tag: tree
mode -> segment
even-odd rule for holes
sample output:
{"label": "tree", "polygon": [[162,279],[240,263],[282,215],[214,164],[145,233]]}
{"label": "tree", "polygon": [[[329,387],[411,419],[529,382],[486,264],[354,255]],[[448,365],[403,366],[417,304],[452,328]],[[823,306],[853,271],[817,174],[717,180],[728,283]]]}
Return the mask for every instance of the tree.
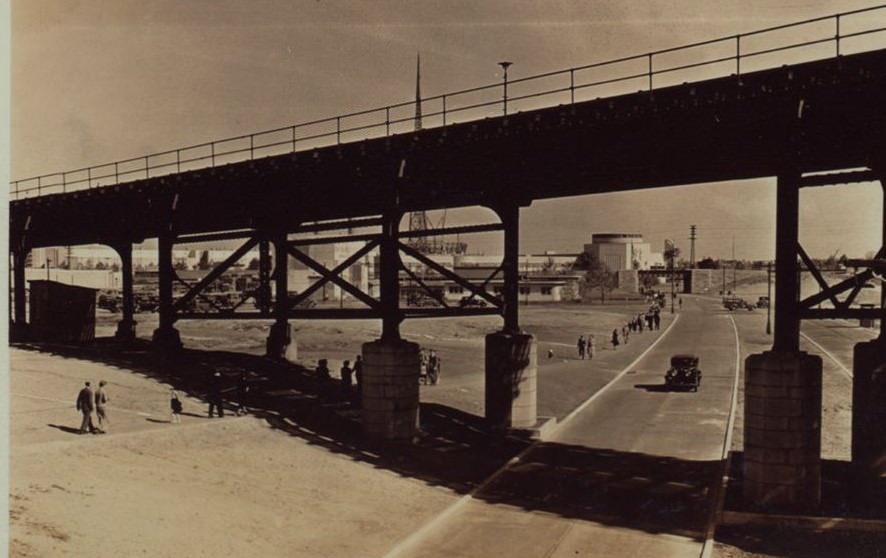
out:
{"label": "tree", "polygon": [[247,269],[250,270],[258,270],[260,266],[260,263],[258,258],[253,258],[249,261]]}
{"label": "tree", "polygon": [[197,269],[202,270],[206,270],[212,268],[209,259],[209,253],[206,249],[201,254],[200,260],[197,265]]}
{"label": "tree", "polygon": [[573,270],[586,270],[590,269],[593,259],[589,252],[585,251],[579,254],[572,266]]}
{"label": "tree", "polygon": [[668,267],[673,267],[676,261],[680,254],[680,249],[672,244],[670,247],[665,249],[663,255]]}
{"label": "tree", "polygon": [[650,274],[641,274],[640,277],[640,283],[644,291],[648,291],[658,284],[658,281],[656,277]]}
{"label": "tree", "polygon": [[698,269],[719,269],[720,265],[719,261],[714,259],[710,257],[705,257],[700,260],[697,264]]}
{"label": "tree", "polygon": [[595,258],[588,257],[587,270],[584,280],[585,285],[590,289],[596,288],[600,288],[601,304],[605,304],[605,295],[614,288],[615,282],[614,273],[609,270],[607,266]]}

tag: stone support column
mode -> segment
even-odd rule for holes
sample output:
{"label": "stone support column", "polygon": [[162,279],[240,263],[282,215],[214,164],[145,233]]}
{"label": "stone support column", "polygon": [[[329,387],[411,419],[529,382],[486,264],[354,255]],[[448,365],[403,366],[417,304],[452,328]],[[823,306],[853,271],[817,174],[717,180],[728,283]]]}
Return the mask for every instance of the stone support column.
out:
{"label": "stone support column", "polygon": [[362,386],[362,421],[364,434],[372,438],[390,441],[411,442],[418,433],[419,415],[419,386],[420,360],[418,344],[400,339],[381,339],[363,345],[362,350],[363,361]]}
{"label": "stone support column", "polygon": [[820,357],[801,352],[791,353],[768,351],[761,354],[750,355],[745,361],[744,454],[744,496],[759,507],[783,510],[809,510],[817,508],[820,502],[821,398],[822,361]]}
{"label": "stone support column", "polygon": [[362,420],[364,434],[370,438],[401,442],[412,442],[419,431],[419,403],[420,349],[419,344],[403,340],[398,330],[403,317],[399,304],[399,281],[400,259],[397,245],[399,225],[402,213],[393,211],[384,216],[382,235],[379,251],[379,287],[382,316],[382,334],[379,340],[364,344],[362,349],[363,365],[361,396]]}
{"label": "stone support column", "polygon": [[537,423],[537,345],[534,336],[522,333],[495,332],[486,336],[485,343],[485,417],[490,428],[497,431],[505,431],[511,428],[531,428]]}
{"label": "stone support column", "polygon": [[821,463],[821,437],[822,363],[820,357],[799,352],[799,334],[798,223],[799,205],[798,174],[778,176],[777,191],[775,327],[773,350],[749,356],[745,361],[744,472],[744,496],[756,507],[788,511],[813,510],[820,505]]}
{"label": "stone support column", "polygon": [[131,241],[112,246],[118,254],[121,260],[122,294],[122,319],[118,324],[115,336],[118,340],[125,341],[130,341],[135,339],[136,335],[136,322],[134,318],[135,309],[133,284],[132,245]]}
{"label": "stone support column", "polygon": [[514,202],[495,208],[504,226],[503,290],[504,306],[502,331],[487,335],[485,342],[485,415],[487,423],[492,430],[502,432],[512,428],[529,428],[535,426],[537,421],[537,348],[535,338],[521,331],[519,325],[519,206]]}
{"label": "stone support column", "polygon": [[266,344],[266,356],[273,359],[281,359],[293,362],[297,360],[298,354],[297,342],[292,338],[291,327],[288,321],[289,308],[288,285],[288,265],[287,236],[283,234],[277,236],[274,241],[274,270],[275,292],[274,312],[275,320],[271,327]]}

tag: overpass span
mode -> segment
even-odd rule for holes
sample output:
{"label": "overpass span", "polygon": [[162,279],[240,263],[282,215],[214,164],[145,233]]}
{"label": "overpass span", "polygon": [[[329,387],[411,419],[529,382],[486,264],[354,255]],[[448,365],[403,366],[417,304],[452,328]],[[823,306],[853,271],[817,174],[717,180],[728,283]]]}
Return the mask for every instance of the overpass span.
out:
{"label": "overpass span", "polygon": [[[379,125],[368,111],[291,128],[291,147],[283,129],[60,174],[60,184],[44,177],[14,182],[10,214],[10,246],[13,253],[13,338],[27,335],[23,265],[30,249],[44,246],[105,242],[119,251],[123,265],[123,316],[118,333],[124,339],[134,337],[131,245],[151,237],[159,238],[159,326],[153,338],[161,353],[171,354],[181,347],[175,320],[207,317],[185,311],[186,305],[250,248],[259,245],[261,286],[255,293],[257,312],[237,313],[231,308],[211,317],[273,319],[266,353],[278,359],[292,356],[291,318],[377,317],[382,320],[382,339],[364,345],[363,425],[366,435],[408,441],[417,433],[419,346],[400,339],[399,324],[405,318],[497,313],[503,317],[503,330],[486,336],[486,419],[493,430],[536,425],[536,341],[519,328],[519,210],[537,199],[764,177],[777,177],[775,324],[773,349],[746,361],[745,495],[756,504],[794,509],[817,506],[820,498],[821,360],[799,351],[799,323],[802,318],[880,317],[881,338],[856,347],[855,375],[859,393],[880,393],[869,386],[886,380],[874,372],[886,364],[886,297],[878,308],[849,308],[864,283],[886,268],[886,251],[882,247],[865,271],[834,286],[827,285],[798,241],[799,188],[884,179],[886,146],[886,27],[869,27],[849,32],[840,23],[886,9],[886,5],[800,23],[833,23],[835,34],[747,52],[741,39],[796,27],[785,26],[685,47],[691,49],[734,40],[736,53],[657,69],[655,62],[684,49],[671,49],[611,62],[648,61],[648,70],[596,81],[594,86],[649,81],[640,91],[590,100],[576,99],[576,75],[590,66],[516,81],[567,76],[570,86],[520,97],[567,94],[569,103],[508,115],[506,81],[500,117],[455,123],[446,117],[487,103],[447,111],[447,95],[439,96],[443,111],[423,113],[425,118],[442,117],[442,125],[411,133],[399,133],[388,106]],[[459,232],[503,231],[503,238],[502,293],[488,292],[489,280],[473,284],[401,242],[400,222],[405,212],[482,205],[498,214],[501,223],[458,228]],[[172,283],[179,281],[170,257],[174,243],[246,237],[234,255],[175,300]],[[886,446],[878,402],[860,397],[853,429],[853,458],[870,478],[881,478]],[[321,239],[364,241],[366,245],[331,271],[310,257],[292,233],[349,229],[355,226],[378,229],[373,233]],[[327,281],[338,284],[367,308],[301,311],[296,307]],[[401,253],[466,289],[468,300],[452,306],[402,263]],[[341,277],[344,270],[374,249],[379,255],[378,296],[365,293]],[[756,57],[823,45],[834,49],[815,59],[749,72],[741,65]],[[736,64],[733,74],[663,87],[660,81],[678,71],[723,63]],[[418,310],[400,307],[400,283],[405,273],[441,306]],[[321,281],[291,298],[287,281],[290,256],[322,275]],[[823,291],[799,301],[798,258],[811,270]],[[348,143],[349,135],[381,125],[383,136]],[[868,36],[873,46],[845,55],[845,42]],[[296,131],[324,123],[334,130],[300,137]],[[256,145],[256,138],[283,134],[283,138]],[[489,307],[468,308],[472,298],[485,301]],[[365,117],[370,122],[342,127],[343,122]],[[325,138],[334,145],[304,146]],[[813,308],[828,299],[834,309]],[[112,177],[114,185],[96,187]]]}
{"label": "overpass span", "polygon": [[[171,200],[176,197],[175,228],[179,234],[250,228],[268,224],[358,217],[383,213],[399,201],[398,209],[408,211],[495,204],[504,199],[528,206],[533,200],[637,189],[775,176],[789,170],[806,173],[851,168],[871,168],[886,150],[886,116],[881,109],[886,99],[886,49],[860,54],[562,106],[392,136],[245,161],[89,189],[11,201],[11,236],[16,239],[28,219],[28,247],[94,243],[125,236],[138,240],[155,237],[168,225]],[[872,179],[874,175],[859,175],[856,179]]]}

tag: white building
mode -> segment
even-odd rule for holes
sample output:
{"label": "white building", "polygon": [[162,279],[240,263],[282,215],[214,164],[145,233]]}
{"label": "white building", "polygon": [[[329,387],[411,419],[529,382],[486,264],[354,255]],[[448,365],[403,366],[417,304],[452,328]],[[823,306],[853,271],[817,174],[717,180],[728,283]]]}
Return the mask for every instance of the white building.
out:
{"label": "white building", "polygon": [[591,257],[601,262],[611,271],[634,269],[648,269],[664,265],[662,253],[653,252],[649,243],[644,241],[641,233],[594,233],[590,244],[584,244],[584,251]]}

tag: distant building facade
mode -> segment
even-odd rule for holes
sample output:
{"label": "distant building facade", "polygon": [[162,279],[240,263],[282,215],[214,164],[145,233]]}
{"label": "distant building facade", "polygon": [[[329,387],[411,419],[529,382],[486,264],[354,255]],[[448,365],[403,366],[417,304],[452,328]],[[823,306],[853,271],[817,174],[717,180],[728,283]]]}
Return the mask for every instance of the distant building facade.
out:
{"label": "distant building facade", "polygon": [[599,261],[612,271],[635,269],[649,269],[664,266],[663,254],[652,251],[651,244],[645,241],[641,233],[594,233],[592,237],[591,244],[584,244],[584,251],[592,258]]}

